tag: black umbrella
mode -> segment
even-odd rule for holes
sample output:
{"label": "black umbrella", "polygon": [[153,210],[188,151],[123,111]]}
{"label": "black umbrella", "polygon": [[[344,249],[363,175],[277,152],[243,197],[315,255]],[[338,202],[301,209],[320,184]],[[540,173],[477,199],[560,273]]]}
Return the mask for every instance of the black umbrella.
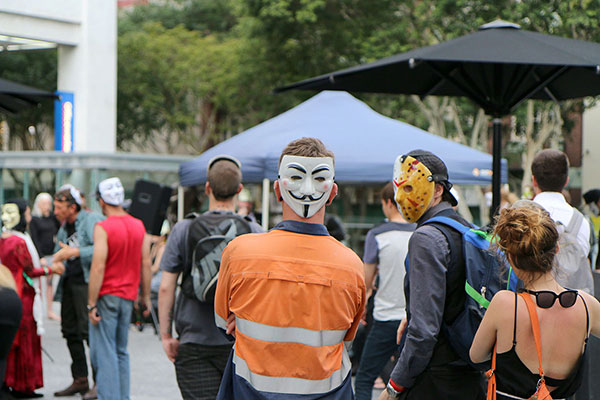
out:
{"label": "black umbrella", "polygon": [[5,111],[11,113],[16,113],[22,109],[36,105],[45,99],[53,99],[57,97],[54,93],[49,92],[0,78],[0,111]]}
{"label": "black umbrella", "polygon": [[600,44],[548,35],[522,30],[518,25],[499,20],[480,27],[478,31],[443,43],[410,51],[366,64],[319,76],[276,89],[279,92],[293,89],[310,90],[343,90],[347,91],[404,94],[452,96],[467,96],[493,117],[493,193],[492,214],[498,209],[500,201],[501,117],[511,113],[524,99],[536,99],[557,101],[600,94]]}

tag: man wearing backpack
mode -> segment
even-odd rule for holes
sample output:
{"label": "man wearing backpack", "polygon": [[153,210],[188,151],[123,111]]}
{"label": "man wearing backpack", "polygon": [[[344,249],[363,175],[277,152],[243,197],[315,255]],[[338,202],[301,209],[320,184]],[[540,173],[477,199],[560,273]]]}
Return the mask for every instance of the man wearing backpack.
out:
{"label": "man wearing backpack", "polygon": [[306,400],[327,399],[352,399],[351,365],[347,350],[360,322],[365,303],[365,286],[362,262],[356,254],[329,235],[324,223],[325,206],[331,203],[337,192],[337,186],[334,182],[334,156],[319,139],[303,138],[292,142],[282,151],[279,167],[279,178],[274,184],[275,195],[282,204],[283,220],[268,233],[247,235],[234,239],[223,252],[221,272],[215,298],[216,323],[220,328],[232,330],[236,337],[235,349],[230,357],[217,400],[243,399],[302,399]]}
{"label": "man wearing backpack", "polygon": [[[167,241],[161,263],[162,277],[159,293],[159,315],[162,345],[170,361],[174,362],[178,385],[184,399],[205,400],[212,399],[216,397],[223,372],[233,343],[215,326],[213,301],[209,298],[196,295],[199,282],[197,265],[207,265],[217,272],[220,261],[220,252],[214,250],[205,260],[200,255],[201,251],[196,251],[196,244],[205,239],[209,241],[218,237],[222,239],[229,234],[237,234],[262,231],[261,227],[235,214],[235,204],[238,193],[242,190],[241,164],[234,157],[223,155],[211,159],[208,164],[207,179],[205,190],[209,200],[209,210],[203,214],[186,218],[175,225]],[[182,276],[181,289],[175,302],[175,293],[180,273]],[[172,324],[174,320],[178,337],[172,336]]]}
{"label": "man wearing backpack", "polygon": [[588,222],[578,210],[568,204],[561,192],[569,182],[569,160],[564,152],[552,149],[546,149],[539,152],[534,158],[532,165],[532,180],[535,196],[533,201],[545,208],[556,223],[559,234],[559,252],[557,256],[558,271],[556,277],[557,282],[565,287],[584,290],[593,295],[593,279],[588,258],[590,251],[590,227]]}
{"label": "man wearing backpack", "polygon": [[465,286],[465,263],[462,253],[462,236],[458,231],[448,230],[453,243],[449,241],[440,228],[434,224],[425,224],[430,218],[444,216],[467,226],[471,226],[452,209],[458,203],[450,191],[452,185],[448,179],[447,168],[441,159],[428,151],[416,150],[398,158],[394,167],[395,200],[406,221],[417,223],[417,228],[409,240],[405,286],[407,317],[399,328],[398,337],[406,331],[404,347],[396,364],[385,392],[379,397],[384,400],[396,398],[426,400],[445,400],[484,399],[484,377],[460,357],[450,344],[444,327],[453,322],[463,310],[466,299]]}

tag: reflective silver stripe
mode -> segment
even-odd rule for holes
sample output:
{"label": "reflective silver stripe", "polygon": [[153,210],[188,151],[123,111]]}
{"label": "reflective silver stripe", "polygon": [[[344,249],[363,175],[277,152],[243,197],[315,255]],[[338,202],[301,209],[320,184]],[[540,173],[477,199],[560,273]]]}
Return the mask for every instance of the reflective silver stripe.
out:
{"label": "reflective silver stripe", "polygon": [[310,346],[317,347],[340,344],[343,340],[346,334],[347,330],[325,330],[319,331],[296,327],[277,327],[264,324],[243,319],[236,316],[236,330],[245,335],[258,340],[276,343],[298,343]]}
{"label": "reflective silver stripe", "polygon": [[245,361],[234,352],[233,359],[235,366],[236,375],[246,380],[258,391],[271,392],[285,394],[317,394],[326,393],[340,386],[351,371],[351,363],[348,354],[344,348],[341,368],[337,370],[328,378],[320,380],[316,380],[288,377],[272,377],[253,373],[249,368]]}
{"label": "reflective silver stripe", "polygon": [[214,314],[216,326],[220,328],[225,330],[226,328],[227,321],[217,314],[216,310]]}

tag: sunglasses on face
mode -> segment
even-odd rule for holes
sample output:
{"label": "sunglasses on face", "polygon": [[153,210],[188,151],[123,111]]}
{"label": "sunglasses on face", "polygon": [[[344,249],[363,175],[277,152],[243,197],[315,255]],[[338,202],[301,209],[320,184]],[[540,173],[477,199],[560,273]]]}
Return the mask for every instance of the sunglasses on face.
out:
{"label": "sunglasses on face", "polygon": [[566,290],[558,294],[551,291],[541,290],[543,291],[534,291],[525,289],[521,289],[520,292],[527,293],[536,296],[536,302],[538,307],[543,308],[551,308],[554,304],[558,297],[560,305],[564,308],[568,308],[573,306],[577,300],[578,292],[577,290]]}

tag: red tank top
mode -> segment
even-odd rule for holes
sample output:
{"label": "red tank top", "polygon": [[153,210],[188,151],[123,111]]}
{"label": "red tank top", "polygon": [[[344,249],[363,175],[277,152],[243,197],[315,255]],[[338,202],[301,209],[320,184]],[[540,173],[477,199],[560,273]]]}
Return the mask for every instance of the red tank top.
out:
{"label": "red tank top", "polygon": [[130,300],[137,300],[141,268],[141,251],[145,233],[143,222],[129,215],[111,216],[98,223],[107,233],[108,251],[103,282],[98,296],[111,295]]}

